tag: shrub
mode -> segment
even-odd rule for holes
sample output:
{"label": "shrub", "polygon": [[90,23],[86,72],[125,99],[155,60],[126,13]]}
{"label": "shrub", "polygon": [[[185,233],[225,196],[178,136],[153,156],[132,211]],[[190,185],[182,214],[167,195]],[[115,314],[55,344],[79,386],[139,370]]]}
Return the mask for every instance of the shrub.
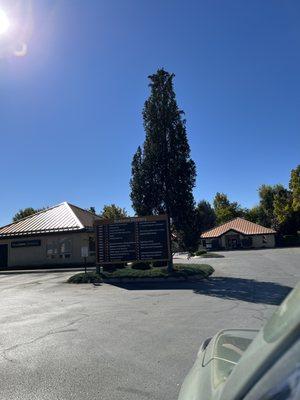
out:
{"label": "shrub", "polygon": [[152,267],[156,268],[161,267],[165,267],[167,266],[167,262],[165,261],[154,261],[151,263]]}
{"label": "shrub", "polygon": [[215,253],[210,253],[210,252],[206,254],[204,254],[200,257],[205,258],[224,258],[224,255],[219,254]]}
{"label": "shrub", "polygon": [[146,270],[140,270],[129,268],[127,268],[110,273],[103,273],[103,278],[108,281],[113,278],[122,279],[140,279],[147,278],[145,279],[154,278],[182,277],[187,278],[193,276],[201,276],[204,278],[206,278],[212,274],[214,270],[210,265],[202,264],[175,264],[172,272],[170,274],[166,268],[153,268]]}
{"label": "shrub", "polygon": [[214,271],[214,270],[210,265],[204,264],[178,264],[174,265],[173,275],[178,276],[185,276],[202,275],[204,278],[210,276]]}
{"label": "shrub", "polygon": [[283,246],[288,246],[286,247],[292,246],[296,246],[300,245],[300,236],[294,235],[285,235],[283,238],[282,243],[283,241]]}
{"label": "shrub", "polygon": [[134,279],[141,278],[139,279],[148,278],[164,278],[168,276],[168,274],[167,269],[163,268],[158,268],[145,270],[141,270],[129,268],[125,268],[111,273],[103,273],[103,278],[108,280],[112,278],[125,279]]}
{"label": "shrub", "polygon": [[[143,279],[160,278],[162,279],[170,277],[181,277],[186,278],[194,276],[205,278],[209,277],[215,270],[210,265],[202,264],[175,264],[172,273],[168,272],[167,268],[152,268],[145,270],[133,269],[129,267],[121,269],[118,269],[112,272],[104,272],[100,275],[98,275],[94,272],[83,273],[78,273],[68,279],[68,283],[82,284],[83,283],[98,283],[102,282],[102,278],[106,281],[113,279]],[[142,263],[149,265],[149,263]]]}
{"label": "shrub", "polygon": [[126,264],[124,263],[118,263],[114,264],[108,264],[104,266],[103,265],[103,270],[113,272],[111,271],[116,271],[114,270],[125,268]]}
{"label": "shrub", "polygon": [[85,283],[98,283],[102,282],[102,277],[94,272],[89,272],[85,273],[84,272],[73,275],[69,278],[67,282],[70,283],[78,284]]}
{"label": "shrub", "polygon": [[196,251],[195,255],[196,253],[196,256],[200,256],[207,253],[207,251],[205,250],[200,250]]}
{"label": "shrub", "polygon": [[139,261],[137,262],[132,263],[131,268],[137,270],[147,270],[151,269],[151,264],[148,262]]}

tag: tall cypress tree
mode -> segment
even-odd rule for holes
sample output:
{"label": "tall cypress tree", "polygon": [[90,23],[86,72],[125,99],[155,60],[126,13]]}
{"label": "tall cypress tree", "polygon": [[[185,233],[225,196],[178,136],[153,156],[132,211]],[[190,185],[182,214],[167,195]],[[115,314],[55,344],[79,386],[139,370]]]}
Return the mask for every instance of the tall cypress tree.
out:
{"label": "tall cypress tree", "polygon": [[[131,197],[134,210],[140,215],[166,213],[172,217],[174,228],[189,235],[194,209],[193,189],[195,185],[196,173],[195,165],[190,156],[190,149],[187,138],[184,114],[178,107],[173,86],[174,75],[160,69],[156,74],[149,76],[151,93],[144,106],[143,113],[144,126],[146,137],[143,145],[143,149],[139,148],[134,156],[132,164]],[[183,241],[188,244],[188,237]]]}
{"label": "tall cypress tree", "polygon": [[131,193],[132,205],[137,215],[147,215],[152,213],[152,210],[150,206],[147,206],[146,201],[148,197],[146,194],[147,185],[145,185],[144,177],[143,164],[143,155],[141,147],[139,146],[133,158],[132,165],[132,177],[130,183],[131,189]]}

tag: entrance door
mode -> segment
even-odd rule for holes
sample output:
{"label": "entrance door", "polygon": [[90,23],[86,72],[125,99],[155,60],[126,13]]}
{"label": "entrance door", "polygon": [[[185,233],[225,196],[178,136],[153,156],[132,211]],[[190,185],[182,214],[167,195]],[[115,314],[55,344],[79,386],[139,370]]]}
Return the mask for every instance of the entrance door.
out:
{"label": "entrance door", "polygon": [[226,238],[226,245],[227,249],[236,249],[240,247],[240,242],[239,235],[227,235]]}
{"label": "entrance door", "polygon": [[7,268],[8,264],[8,245],[6,244],[0,244],[0,268]]}
{"label": "entrance door", "polygon": [[238,245],[237,239],[229,239],[228,242],[229,247],[233,249],[236,249]]}

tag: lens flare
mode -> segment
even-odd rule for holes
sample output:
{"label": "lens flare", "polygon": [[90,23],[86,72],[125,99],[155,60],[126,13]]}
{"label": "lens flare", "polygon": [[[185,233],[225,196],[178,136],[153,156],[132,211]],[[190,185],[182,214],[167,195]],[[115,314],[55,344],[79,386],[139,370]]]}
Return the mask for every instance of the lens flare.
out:
{"label": "lens flare", "polygon": [[10,26],[10,23],[7,14],[3,11],[5,10],[0,9],[0,35],[5,34],[8,30]]}

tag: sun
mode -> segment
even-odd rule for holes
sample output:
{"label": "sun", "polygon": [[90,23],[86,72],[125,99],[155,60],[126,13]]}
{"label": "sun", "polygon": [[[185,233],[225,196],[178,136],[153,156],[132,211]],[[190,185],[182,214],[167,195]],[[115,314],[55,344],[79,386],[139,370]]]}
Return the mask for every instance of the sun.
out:
{"label": "sun", "polygon": [[4,10],[0,9],[0,35],[5,34],[8,30],[10,26],[10,22],[8,17]]}

